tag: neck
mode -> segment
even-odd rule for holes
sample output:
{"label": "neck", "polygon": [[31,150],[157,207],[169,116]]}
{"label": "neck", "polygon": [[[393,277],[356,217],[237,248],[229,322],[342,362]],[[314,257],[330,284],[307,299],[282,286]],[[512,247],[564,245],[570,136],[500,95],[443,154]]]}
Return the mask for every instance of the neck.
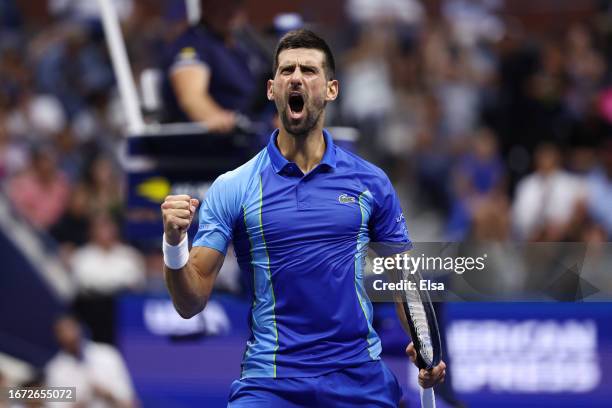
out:
{"label": "neck", "polygon": [[286,159],[295,163],[305,175],[316,167],[321,161],[325,152],[326,146],[322,130],[322,126],[315,126],[307,135],[293,135],[281,126],[277,139],[277,144],[281,153]]}

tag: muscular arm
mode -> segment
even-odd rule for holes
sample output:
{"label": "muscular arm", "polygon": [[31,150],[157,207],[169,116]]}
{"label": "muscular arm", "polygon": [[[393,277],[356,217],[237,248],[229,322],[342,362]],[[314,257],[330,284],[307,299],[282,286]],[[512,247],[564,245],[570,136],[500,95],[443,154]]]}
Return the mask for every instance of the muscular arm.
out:
{"label": "muscular arm", "polygon": [[[180,316],[187,319],[192,317],[203,310],[211,294],[216,277],[224,261],[224,254],[214,249],[206,247],[193,247],[189,254],[188,262],[181,269],[172,269],[164,264],[164,275],[166,284],[176,309]],[[187,231],[192,221],[199,202],[187,195],[167,196],[161,207],[164,226],[164,238],[167,244],[174,246],[178,245],[186,237]]]}
{"label": "muscular arm", "polygon": [[170,78],[172,86],[180,106],[192,121],[197,122],[203,122],[210,130],[224,132],[231,131],[234,125],[235,121],[233,113],[224,109],[210,96],[209,91],[210,74],[209,69],[201,65],[190,65],[177,68],[170,73]]}
{"label": "muscular arm", "polygon": [[175,308],[181,317],[189,319],[203,310],[211,294],[216,277],[224,261],[224,256],[220,251],[205,247],[193,247],[190,252],[188,262],[182,269],[176,270],[164,266],[164,275],[166,284],[174,304]]}

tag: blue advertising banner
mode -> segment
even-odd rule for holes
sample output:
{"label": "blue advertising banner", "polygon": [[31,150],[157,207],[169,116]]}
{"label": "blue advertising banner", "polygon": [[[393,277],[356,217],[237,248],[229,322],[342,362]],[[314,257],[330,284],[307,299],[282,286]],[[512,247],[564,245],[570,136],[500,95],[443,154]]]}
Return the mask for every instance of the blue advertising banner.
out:
{"label": "blue advertising banner", "polygon": [[[444,306],[443,315],[447,336],[448,358],[455,390],[462,401],[473,407],[609,407],[612,397],[612,306],[608,303],[451,303]],[[225,407],[231,382],[239,376],[241,360],[248,334],[247,318],[249,305],[248,301],[225,295],[217,295],[211,300],[203,313],[189,320],[180,318],[167,297],[128,296],[121,299],[118,309],[119,313],[118,344],[125,358],[144,407]],[[405,394],[410,404],[417,403],[416,371],[404,356],[384,356],[388,365],[406,387]],[[401,334],[382,330],[382,345],[388,349],[396,340]],[[439,398],[438,407],[447,407]]]}

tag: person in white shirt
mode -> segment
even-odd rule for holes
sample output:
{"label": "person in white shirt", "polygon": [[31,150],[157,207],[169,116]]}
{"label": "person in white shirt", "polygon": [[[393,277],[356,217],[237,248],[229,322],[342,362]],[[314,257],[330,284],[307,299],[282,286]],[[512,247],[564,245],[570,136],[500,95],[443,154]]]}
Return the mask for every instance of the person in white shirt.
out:
{"label": "person in white shirt", "polygon": [[92,340],[113,344],[115,340],[115,313],[114,309],[116,297],[125,291],[133,291],[144,289],[146,267],[142,255],[135,249],[121,242],[119,238],[118,226],[111,216],[105,213],[101,213],[93,217],[90,223],[90,240],[85,245],[74,252],[70,261],[70,265],[77,288],[77,296],[73,305],[73,309],[91,329]]}
{"label": "person in white shirt", "polygon": [[514,230],[519,239],[530,241],[563,241],[569,237],[577,206],[585,197],[585,183],[583,179],[562,169],[561,164],[561,154],[556,146],[549,144],[542,144],[535,152],[535,172],[522,179],[518,184],[512,210],[512,217]]}
{"label": "person in white shirt", "polygon": [[80,407],[95,408],[116,407],[125,408],[138,406],[130,376],[121,355],[113,346],[89,341],[83,336],[81,327],[77,320],[71,316],[62,316],[54,324],[55,335],[61,350],[50,360],[45,368],[45,381],[47,387],[76,387],[76,402],[71,404],[64,402],[48,405],[68,408]]}
{"label": "person in white shirt", "polygon": [[113,219],[108,214],[100,214],[92,220],[90,233],[91,237],[89,242],[73,254],[71,265],[78,288],[80,293],[89,293],[111,295],[124,290],[136,290],[144,286],[145,274],[145,267],[144,260],[138,251],[131,247],[122,243],[119,239],[118,228]]}

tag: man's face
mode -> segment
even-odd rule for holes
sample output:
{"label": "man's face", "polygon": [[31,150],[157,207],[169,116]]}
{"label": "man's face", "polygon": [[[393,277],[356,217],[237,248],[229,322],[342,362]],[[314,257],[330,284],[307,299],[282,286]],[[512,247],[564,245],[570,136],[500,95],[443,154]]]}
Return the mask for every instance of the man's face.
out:
{"label": "man's face", "polygon": [[213,31],[225,37],[229,36],[240,24],[240,18],[242,10],[241,2],[234,0],[201,0],[201,9],[204,19]]}
{"label": "man's face", "polygon": [[316,126],[320,119],[327,102],[336,99],[338,92],[338,82],[334,80],[327,80],[324,67],[325,55],[322,51],[314,49],[297,48],[284,50],[278,55],[278,67],[273,80],[269,80],[267,94],[269,99],[274,101],[284,128],[291,134],[297,136],[305,136]]}
{"label": "man's face", "polygon": [[65,317],[56,322],[54,327],[56,338],[61,348],[66,351],[73,354],[78,354],[82,338],[81,330],[79,324],[73,319],[69,317]]}

